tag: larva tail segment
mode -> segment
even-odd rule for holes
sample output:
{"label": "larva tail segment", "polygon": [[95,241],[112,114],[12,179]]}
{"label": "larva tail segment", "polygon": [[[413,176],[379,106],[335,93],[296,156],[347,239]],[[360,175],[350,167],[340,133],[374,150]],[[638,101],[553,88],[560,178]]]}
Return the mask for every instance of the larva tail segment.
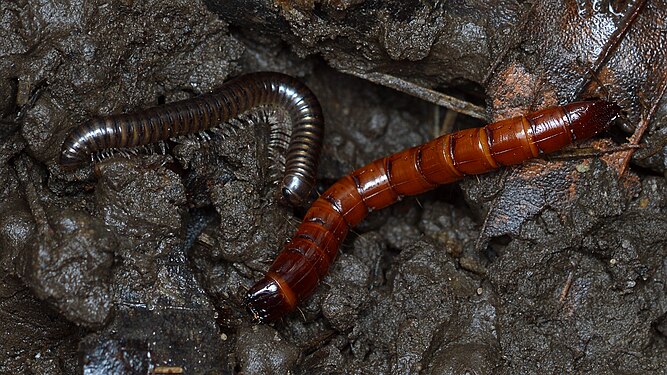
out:
{"label": "larva tail segment", "polygon": [[247,309],[254,321],[260,323],[278,320],[282,317],[295,309],[297,302],[290,288],[281,287],[282,279],[276,280],[272,278],[272,274],[268,273],[265,277],[254,285],[247,293],[252,294],[254,298],[251,303],[246,302]]}
{"label": "larva tail segment", "polygon": [[366,217],[369,211],[386,207],[406,196],[421,194],[439,185],[456,181],[468,175],[486,173],[503,166],[518,164],[544,153],[553,152],[577,140],[588,138],[606,129],[621,111],[617,105],[602,101],[590,101],[559,106],[493,123],[480,128],[468,129],[442,136],[423,145],[411,148],[373,162],[340,179],[316,200],[306,214],[293,239],[288,242],[271,266],[266,276],[249,290],[245,299],[246,306],[256,322],[267,322],[277,320],[293,310],[314,291],[326,273],[348,231]]}

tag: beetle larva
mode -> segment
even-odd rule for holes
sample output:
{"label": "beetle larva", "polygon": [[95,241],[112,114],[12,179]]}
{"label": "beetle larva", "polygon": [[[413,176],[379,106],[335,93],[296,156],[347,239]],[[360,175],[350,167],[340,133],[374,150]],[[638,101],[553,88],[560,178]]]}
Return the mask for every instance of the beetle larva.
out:
{"label": "beetle larva", "polygon": [[278,319],[293,310],[313,292],[328,270],[349,230],[365,218],[370,211],[386,207],[406,196],[421,194],[438,186],[456,181],[466,176],[489,172],[501,167],[520,163],[543,154],[558,150],[575,141],[591,137],[605,129],[616,117],[621,109],[617,105],[602,101],[586,101],[555,107],[489,124],[480,128],[467,129],[445,135],[426,143],[375,161],[338,180],[312,204],[293,238],[286,244],[271,266],[265,277],[254,285],[246,294],[246,306],[256,321],[264,322]]}

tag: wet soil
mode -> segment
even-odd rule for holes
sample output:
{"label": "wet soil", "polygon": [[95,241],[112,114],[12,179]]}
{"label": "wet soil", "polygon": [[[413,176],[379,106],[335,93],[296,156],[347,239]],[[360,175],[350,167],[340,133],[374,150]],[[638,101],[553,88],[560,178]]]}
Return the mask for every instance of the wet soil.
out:
{"label": "wet soil", "polygon": [[[0,307],[3,334],[0,344],[0,373],[96,374],[175,373],[433,373],[444,374],[473,373],[662,373],[667,366],[667,107],[661,89],[667,82],[666,2],[503,2],[335,1],[156,1],[17,1],[0,3]],[[350,235],[326,279],[300,310],[273,325],[254,325],[239,302],[244,290],[260,277],[299,222],[302,210],[283,207],[276,200],[277,186],[267,144],[268,126],[248,120],[234,123],[234,130],[180,138],[125,157],[112,157],[72,172],[61,170],[56,159],[66,133],[95,115],[130,111],[209,92],[234,75],[261,70],[286,72],[306,82],[321,100],[326,121],[325,143],[319,174],[320,191],[355,168],[446,132],[483,124],[478,120],[365,80],[371,74],[387,85],[397,78],[453,96],[487,110],[481,116],[496,119],[576,99],[600,97],[619,103],[625,115],[606,135],[558,154],[438,189],[373,214]],[[642,121],[649,127],[628,169],[622,171],[622,152],[613,152]],[[639,10],[626,33],[613,39],[637,6]],[[594,64],[611,44],[598,69]]]}

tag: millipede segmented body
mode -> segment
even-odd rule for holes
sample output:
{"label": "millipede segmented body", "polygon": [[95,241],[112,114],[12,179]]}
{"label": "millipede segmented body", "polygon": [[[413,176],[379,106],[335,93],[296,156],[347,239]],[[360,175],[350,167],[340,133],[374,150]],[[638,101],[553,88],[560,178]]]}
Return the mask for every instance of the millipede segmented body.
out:
{"label": "millipede segmented body", "polygon": [[72,131],[67,137],[62,147],[59,163],[66,169],[76,168],[90,159],[91,155],[106,149],[129,148],[148,144],[213,128],[254,108],[264,106],[274,106],[286,110],[292,122],[292,133],[285,160],[285,172],[281,184],[282,197],[292,205],[302,205],[306,202],[313,187],[320,154],[324,128],[321,106],[309,88],[294,78],[280,73],[261,72],[243,75],[228,82],[216,92],[136,112],[98,117]]}
{"label": "millipede segmented body", "polygon": [[576,140],[586,139],[604,130],[616,117],[621,109],[617,105],[602,101],[588,101],[559,106],[489,124],[483,127],[468,129],[445,135],[426,143],[377,160],[338,180],[312,204],[293,238],[286,244],[273,263],[264,278],[255,284],[246,295],[246,305],[254,320],[262,322],[275,320],[294,310],[298,304],[311,295],[328,270],[349,230],[358,224],[372,211],[386,207],[406,196],[421,194],[438,186],[456,181],[466,176],[490,172],[500,167],[516,164],[560,149]]}

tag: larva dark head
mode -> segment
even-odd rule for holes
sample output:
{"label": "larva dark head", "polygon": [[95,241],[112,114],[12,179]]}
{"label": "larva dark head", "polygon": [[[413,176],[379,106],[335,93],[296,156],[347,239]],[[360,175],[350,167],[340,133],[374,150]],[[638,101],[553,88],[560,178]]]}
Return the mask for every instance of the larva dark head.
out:
{"label": "larva dark head", "polygon": [[621,109],[618,105],[605,101],[590,101],[573,103],[563,106],[567,116],[570,121],[571,131],[576,140],[588,139],[605,130],[620,113]]}
{"label": "larva dark head", "polygon": [[288,297],[280,288],[279,284],[272,278],[266,276],[254,285],[248,292],[245,298],[245,304],[248,311],[251,315],[254,322],[263,323],[277,320],[290,312],[294,309],[294,300],[290,301]]}

